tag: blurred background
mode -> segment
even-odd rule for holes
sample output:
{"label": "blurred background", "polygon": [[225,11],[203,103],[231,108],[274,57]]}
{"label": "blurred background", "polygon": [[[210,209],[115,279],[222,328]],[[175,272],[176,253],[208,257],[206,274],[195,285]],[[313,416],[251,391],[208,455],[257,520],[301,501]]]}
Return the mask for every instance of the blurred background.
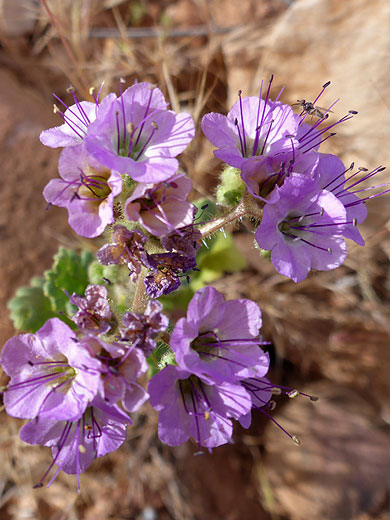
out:
{"label": "blurred background", "polygon": [[[280,401],[272,416],[302,442],[298,448],[277,426],[256,415],[249,430],[235,429],[234,444],[217,448],[214,453],[193,457],[197,447],[190,443],[174,449],[162,446],[156,438],[157,415],[148,407],[136,418],[125,445],[117,452],[96,461],[81,479],[82,495],[77,495],[74,477],[61,474],[50,488],[32,489],[52,459],[48,449],[26,446],[18,438],[19,421],[0,415],[0,519],[79,520],[230,520],[389,519],[390,417],[389,385],[390,363],[390,198],[385,196],[368,202],[369,216],[361,231],[367,242],[364,248],[349,242],[349,255],[345,265],[333,272],[313,273],[299,285],[281,276],[253,247],[253,237],[240,228],[234,228],[234,241],[248,262],[242,273],[227,273],[213,284],[229,298],[248,297],[258,302],[264,314],[263,338],[271,342],[272,381],[321,396],[316,404],[302,397]],[[346,162],[369,168],[390,164],[390,4],[384,0],[81,0],[0,0],[0,158],[2,183],[0,201],[1,345],[14,333],[5,304],[19,287],[51,265],[52,256],[60,245],[78,248],[85,246],[68,228],[66,211],[55,207],[46,213],[41,189],[57,172],[58,151],[45,148],[37,139],[41,130],[60,123],[52,112],[53,92],[69,102],[68,85],[73,84],[80,98],[89,99],[89,88],[104,83],[104,92],[117,91],[121,76],[130,85],[135,79],[155,83],[162,89],[174,110],[186,109],[193,114],[199,133],[182,158],[182,166],[194,182],[194,197],[213,194],[220,167],[200,129],[201,117],[210,110],[226,113],[237,98],[238,88],[246,95],[257,95],[261,81],[274,74],[274,96],[284,84],[282,102],[293,103],[298,99],[313,100],[326,80],[332,82],[320,102],[323,107],[341,98],[333,110],[335,121],[351,108],[360,114],[338,129],[338,135],[327,142],[323,150],[337,154]],[[371,181],[379,184],[390,181],[387,170]]]}

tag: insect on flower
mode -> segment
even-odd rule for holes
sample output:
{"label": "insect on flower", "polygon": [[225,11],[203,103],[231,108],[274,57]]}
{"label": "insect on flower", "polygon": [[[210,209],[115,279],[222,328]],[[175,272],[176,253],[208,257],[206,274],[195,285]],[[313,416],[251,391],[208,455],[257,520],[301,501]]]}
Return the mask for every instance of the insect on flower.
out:
{"label": "insect on flower", "polygon": [[315,105],[317,101],[324,91],[330,84],[332,82],[328,81],[323,85],[320,93],[313,102],[308,101],[304,99],[300,100],[297,100],[297,103],[295,103],[291,106],[298,106],[302,108],[302,112],[301,112],[300,116],[306,115],[310,115],[318,117],[320,119],[327,118],[329,112],[332,112],[332,110]]}
{"label": "insect on flower", "polygon": [[297,103],[295,103],[291,106],[298,106],[302,108],[302,111],[300,115],[306,114],[310,115],[315,116],[321,119],[323,118],[327,118],[329,112],[333,112],[331,110],[315,105],[311,102],[304,99],[300,100],[297,100]]}

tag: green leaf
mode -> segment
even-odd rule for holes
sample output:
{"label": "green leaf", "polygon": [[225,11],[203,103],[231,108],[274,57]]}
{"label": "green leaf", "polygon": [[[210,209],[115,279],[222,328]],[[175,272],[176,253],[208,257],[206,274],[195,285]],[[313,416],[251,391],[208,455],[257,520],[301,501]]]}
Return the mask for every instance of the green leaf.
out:
{"label": "green leaf", "polygon": [[83,295],[86,288],[89,283],[88,272],[88,267],[94,259],[93,253],[84,250],[80,255],[74,250],[61,247],[58,252],[54,257],[54,262],[52,268],[44,273],[45,281],[43,285],[43,291],[46,297],[50,300],[53,311],[70,314],[74,312],[75,307],[70,304],[69,299],[65,291],[70,295],[73,293]]}
{"label": "green leaf", "polygon": [[106,266],[101,264],[97,261],[93,261],[88,268],[88,278],[90,283],[102,285],[108,281],[111,283],[115,283],[117,279],[118,275],[119,267],[116,265],[110,265]]}
{"label": "green leaf", "polygon": [[49,319],[57,315],[52,310],[50,301],[45,295],[43,291],[44,277],[35,277],[30,282],[30,286],[22,287],[17,290],[14,297],[9,301],[7,306],[10,311],[10,317],[14,325],[15,329],[25,332],[35,332]]}

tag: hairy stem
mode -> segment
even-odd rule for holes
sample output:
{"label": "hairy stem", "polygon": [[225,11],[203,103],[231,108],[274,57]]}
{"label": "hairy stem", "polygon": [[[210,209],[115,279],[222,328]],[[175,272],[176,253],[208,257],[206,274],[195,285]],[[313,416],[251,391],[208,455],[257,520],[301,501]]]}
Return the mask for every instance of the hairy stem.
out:
{"label": "hairy stem", "polygon": [[235,207],[223,215],[213,220],[203,223],[198,229],[202,234],[202,238],[205,238],[211,235],[217,231],[225,227],[226,225],[236,221],[236,220],[245,216],[251,216],[261,220],[262,214],[262,209],[258,201],[247,192],[246,192],[243,197],[242,201]]}
{"label": "hairy stem", "polygon": [[141,273],[139,274],[137,282],[132,305],[132,311],[139,313],[144,313],[146,309],[149,299],[145,289],[144,280],[147,273],[145,269],[142,269]]}

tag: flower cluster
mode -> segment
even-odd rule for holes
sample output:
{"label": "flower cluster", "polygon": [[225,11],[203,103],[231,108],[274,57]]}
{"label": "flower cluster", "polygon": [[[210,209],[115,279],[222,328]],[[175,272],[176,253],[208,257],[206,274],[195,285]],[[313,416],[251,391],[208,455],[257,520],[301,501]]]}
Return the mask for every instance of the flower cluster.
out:
{"label": "flower cluster", "polygon": [[[80,235],[91,239],[102,235],[104,242],[96,254],[100,269],[112,265],[123,274],[110,288],[110,281],[102,276],[109,287],[90,283],[83,294],[66,294],[75,311],[69,317],[72,329],[60,318],[50,318],[38,331],[14,336],[2,347],[1,364],[11,381],[3,389],[5,409],[12,416],[30,420],[21,428],[21,438],[28,443],[52,447],[53,461],[37,485],[41,487],[55,464],[48,486],[61,470],[79,477],[95,459],[115,450],[125,441],[126,428],[132,424],[129,414],[138,411],[148,398],[159,415],[158,434],[162,442],[174,447],[192,438],[198,446],[210,449],[232,441],[234,419],[249,428],[252,408],[268,416],[273,407],[272,394],[298,395],[298,391],[273,385],[266,377],[269,367],[269,356],[261,347],[267,344],[259,335],[263,317],[257,304],[247,299],[226,300],[214,287],[204,287],[193,294],[185,316],[170,324],[157,298],[175,291],[196,267],[196,257],[202,240],[232,221],[247,216],[256,222],[255,238],[260,248],[270,251],[275,269],[296,282],[303,280],[311,269],[328,270],[340,266],[346,257],[345,237],[365,245],[357,227],[367,216],[365,201],[382,193],[358,198],[357,194],[370,189],[359,186],[384,169],[346,168],[336,156],[319,152],[320,143],[332,136],[334,127],[354,116],[353,110],[333,124],[327,123],[332,107],[321,109],[316,105],[328,82],[313,103],[300,100],[301,114],[295,113],[292,107],[270,98],[272,79],[262,100],[263,83],[258,97],[240,98],[227,115],[205,114],[201,125],[205,135],[217,148],[214,155],[226,163],[216,195],[229,211],[209,221],[197,222],[197,207],[188,200],[193,185],[180,171],[177,157],[194,138],[194,124],[189,114],[169,111],[161,90],[148,83],[136,83],[118,96],[112,93],[102,100],[91,90],[95,102],[79,101],[71,88],[74,105],[54,109],[62,117],[63,125],[41,132],[41,142],[50,147],[62,147],[58,169],[60,178],[50,180],[43,193],[47,203],[68,209],[70,227]],[[317,118],[312,126],[305,121],[308,116]],[[146,392],[147,367],[151,376]],[[298,439],[286,432],[298,444]]]}
{"label": "flower cluster", "polygon": [[24,442],[52,447],[53,463],[36,486],[41,486],[54,463],[59,467],[50,482],[54,480],[60,470],[79,476],[95,459],[117,449],[125,441],[126,429],[132,422],[127,412],[134,412],[148,399],[148,395],[137,379],[148,370],[145,355],[156,346],[154,338],[168,327],[168,319],[161,313],[162,305],[156,301],[151,301],[143,315],[128,312],[123,315],[121,334],[109,343],[103,339],[102,334],[111,328],[111,314],[105,286],[91,285],[86,288],[85,296],[72,295],[71,302],[79,307],[72,320],[79,326],[77,333],[57,317],[50,319],[34,334],[23,334],[13,337],[4,345],[1,355],[1,365],[11,380],[4,390],[4,402],[7,413],[12,416],[30,420],[22,429],[20,435]]}
{"label": "flower cluster", "polygon": [[[156,87],[148,83],[136,83],[117,96],[111,93],[100,102],[92,89],[95,102],[79,101],[71,87],[74,103],[70,108],[57,98],[67,110],[54,109],[65,122],[60,126],[41,132],[41,143],[51,147],[63,147],[58,168],[61,179],[52,179],[45,188],[43,193],[48,204],[67,208],[69,215],[69,224],[75,232],[84,237],[93,238],[102,234],[108,226],[115,224],[111,231],[111,242],[104,245],[98,253],[98,259],[103,265],[124,264],[128,267],[131,280],[135,282],[143,269],[151,271],[145,283],[147,292],[154,298],[173,291],[181,284],[180,276],[196,266],[195,258],[197,249],[188,233],[194,222],[195,208],[187,199],[192,187],[191,180],[178,172],[177,156],[186,148],[194,136],[194,124],[190,114],[183,112],[178,114],[168,109],[162,92]],[[161,242],[154,254],[148,255],[146,243],[155,237]],[[181,238],[180,247],[186,250],[184,254],[169,241],[172,234]],[[155,255],[167,253],[171,256],[159,258]],[[196,236],[195,243],[202,237]]]}
{"label": "flower cluster", "polygon": [[[380,167],[369,172],[363,167],[352,173],[354,166],[347,168],[336,156],[319,152],[320,143],[335,135],[331,130],[338,125],[351,119],[357,112],[352,110],[336,122],[328,123],[329,114],[335,103],[327,109],[318,109],[315,104],[331,82],[326,83],[313,103],[300,101],[296,104],[303,108],[298,116],[290,106],[279,102],[280,93],[274,101],[270,100],[271,77],[265,99],[261,99],[263,82],[258,97],[239,98],[227,116],[213,113],[205,115],[202,122],[203,131],[212,144],[217,147],[213,154],[225,162],[233,175],[239,175],[245,187],[244,197],[251,206],[246,213],[261,218],[255,234],[256,242],[262,249],[271,251],[271,260],[277,271],[297,282],[305,278],[311,269],[328,270],[338,267],[344,262],[347,254],[345,238],[353,240],[360,245],[364,245],[364,241],[357,227],[367,216],[366,201],[383,193],[376,193],[360,199],[356,194],[373,188],[355,188],[384,169]],[[316,121],[312,126],[304,122],[307,116],[316,117]]]}
{"label": "flower cluster", "polygon": [[[260,309],[254,302],[244,299],[226,301],[222,294],[212,287],[206,287],[197,292],[189,304],[186,318],[179,319],[170,337],[170,345],[175,354],[176,365],[168,365],[152,378],[149,383],[150,402],[159,413],[158,433],[161,441],[171,446],[177,446],[192,437],[200,447],[212,448],[231,441],[233,428],[232,419],[245,420],[249,426],[252,403],[251,393],[245,388],[245,380],[260,380],[268,372],[269,356],[260,347],[259,331],[262,322]],[[262,405],[267,406],[268,398]]]}

